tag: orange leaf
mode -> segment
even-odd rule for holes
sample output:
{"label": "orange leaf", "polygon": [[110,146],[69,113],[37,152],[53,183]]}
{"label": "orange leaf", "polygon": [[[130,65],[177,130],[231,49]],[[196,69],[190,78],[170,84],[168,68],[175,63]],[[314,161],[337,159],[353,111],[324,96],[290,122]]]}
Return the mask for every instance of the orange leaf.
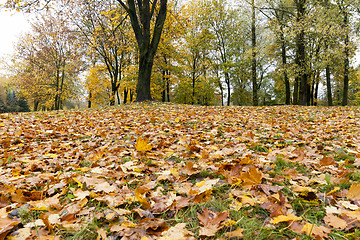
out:
{"label": "orange leaf", "polygon": [[249,172],[242,173],[240,177],[239,177],[242,181],[242,185],[245,186],[249,186],[261,184],[262,177],[262,173],[255,167],[250,167],[248,171]]}

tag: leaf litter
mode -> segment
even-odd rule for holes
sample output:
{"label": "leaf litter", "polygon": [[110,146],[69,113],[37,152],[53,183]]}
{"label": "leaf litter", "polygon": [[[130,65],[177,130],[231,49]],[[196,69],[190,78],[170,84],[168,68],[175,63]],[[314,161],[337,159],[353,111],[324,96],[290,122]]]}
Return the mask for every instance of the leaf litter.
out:
{"label": "leaf litter", "polygon": [[[204,107],[155,103],[151,104],[138,104],[93,110],[2,114],[0,120],[0,239],[72,239],[85,234],[85,239],[239,239],[254,235],[259,239],[303,239],[307,237],[317,239],[325,239],[336,236],[352,239],[359,237],[360,215],[360,126],[359,107],[311,107],[289,106],[267,107]],[[245,219],[258,219],[261,223],[255,231],[244,222]]]}

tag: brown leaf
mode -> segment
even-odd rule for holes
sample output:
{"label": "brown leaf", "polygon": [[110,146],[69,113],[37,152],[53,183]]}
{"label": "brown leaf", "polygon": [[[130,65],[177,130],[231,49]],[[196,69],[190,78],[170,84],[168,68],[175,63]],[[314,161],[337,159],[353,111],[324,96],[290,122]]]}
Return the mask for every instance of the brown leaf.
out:
{"label": "brown leaf", "polygon": [[320,165],[323,166],[335,165],[337,163],[333,160],[335,159],[331,156],[324,156],[320,161]]}
{"label": "brown leaf", "polygon": [[186,223],[179,223],[177,224],[166,231],[162,232],[162,237],[159,238],[159,240],[170,240],[168,239],[175,240],[182,240],[186,239],[191,240],[196,238],[190,237],[194,234],[193,233],[186,229]]}
{"label": "brown leaf", "polygon": [[225,233],[225,236],[229,238],[233,238],[242,239],[243,237],[243,233],[244,229],[242,228],[237,228],[237,229],[231,232],[229,232]]}
{"label": "brown leaf", "polygon": [[197,213],[198,218],[200,222],[200,223],[204,226],[199,229],[199,235],[202,236],[214,236],[218,230],[220,230],[223,226],[229,214],[228,211],[218,212],[214,212],[207,209],[208,208],[203,208],[203,214]]}
{"label": "brown leaf", "polygon": [[324,221],[327,225],[337,229],[344,230],[347,226],[347,222],[344,220],[332,214],[327,214],[324,219]]}
{"label": "brown leaf", "polygon": [[4,240],[8,233],[16,227],[21,222],[18,220],[14,220],[9,218],[10,217],[6,217],[8,216],[0,218],[0,240]]}
{"label": "brown leaf", "polygon": [[328,238],[328,234],[332,232],[331,231],[330,229],[323,226],[317,226],[313,224],[309,223],[307,223],[303,226],[302,233],[315,238],[316,239],[323,239]]}

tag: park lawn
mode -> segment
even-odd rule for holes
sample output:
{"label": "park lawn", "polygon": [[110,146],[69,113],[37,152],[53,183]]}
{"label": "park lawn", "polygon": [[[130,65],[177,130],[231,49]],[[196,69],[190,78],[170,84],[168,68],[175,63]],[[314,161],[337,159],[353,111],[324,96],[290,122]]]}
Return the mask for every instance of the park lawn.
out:
{"label": "park lawn", "polygon": [[208,107],[153,103],[145,103],[90,110],[62,111],[4,114],[0,116],[0,239],[100,239],[324,239],[360,239],[360,107],[312,107],[290,106],[258,107]]}

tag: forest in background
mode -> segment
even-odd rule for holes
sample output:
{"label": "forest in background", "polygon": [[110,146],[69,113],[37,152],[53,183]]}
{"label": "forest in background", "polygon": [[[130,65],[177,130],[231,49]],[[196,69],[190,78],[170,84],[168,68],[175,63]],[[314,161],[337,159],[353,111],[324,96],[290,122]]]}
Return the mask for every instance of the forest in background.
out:
{"label": "forest in background", "polygon": [[[151,81],[151,95],[155,101],[203,105],[272,105],[283,104],[306,105],[360,105],[360,69],[353,64],[358,43],[359,13],[359,3],[348,0],[248,0],[236,1],[212,0],[176,1],[170,0],[168,4],[166,20],[154,63]],[[139,51],[128,14],[117,0],[96,2],[82,0],[46,2],[42,11],[34,13],[30,31],[18,39],[15,55],[3,62],[3,68],[8,74],[2,77],[0,90],[1,98],[0,105],[8,105],[9,96],[27,101],[32,110],[54,110],[77,107],[93,107],[129,103],[136,99],[136,87],[139,59]],[[21,111],[19,107],[15,107],[15,111]],[[151,29],[156,25],[152,21]]]}

